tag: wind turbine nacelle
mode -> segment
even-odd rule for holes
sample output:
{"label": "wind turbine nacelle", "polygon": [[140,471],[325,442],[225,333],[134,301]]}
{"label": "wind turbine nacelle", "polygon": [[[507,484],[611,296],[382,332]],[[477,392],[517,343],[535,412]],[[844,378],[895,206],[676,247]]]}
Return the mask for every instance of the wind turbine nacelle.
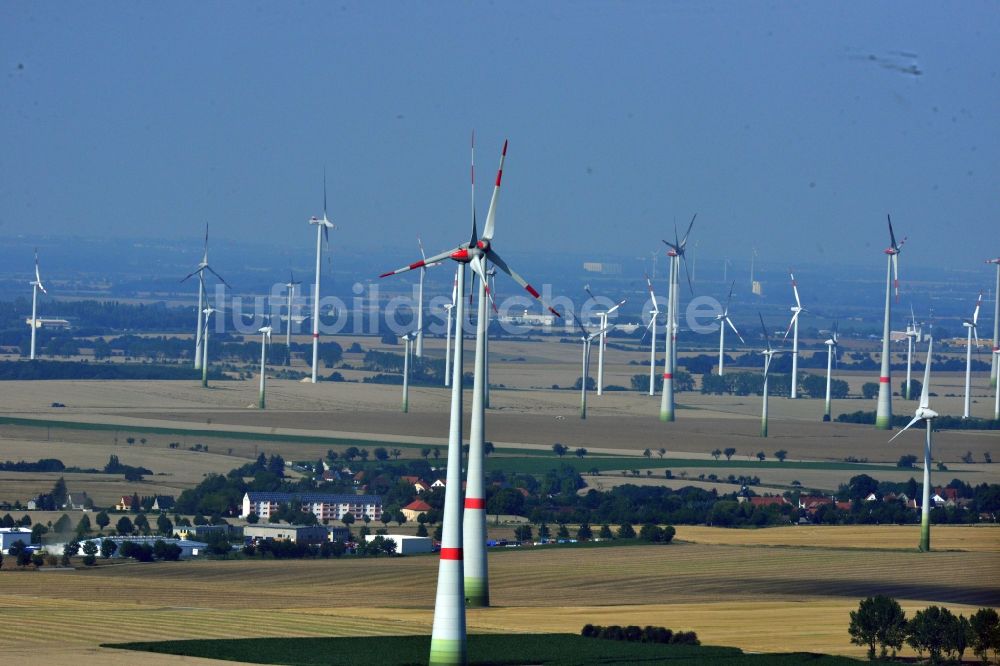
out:
{"label": "wind turbine nacelle", "polygon": [[26,318],[25,323],[30,327],[32,326],[37,329],[41,328],[43,323],[41,319],[37,319],[33,321],[31,318]]}

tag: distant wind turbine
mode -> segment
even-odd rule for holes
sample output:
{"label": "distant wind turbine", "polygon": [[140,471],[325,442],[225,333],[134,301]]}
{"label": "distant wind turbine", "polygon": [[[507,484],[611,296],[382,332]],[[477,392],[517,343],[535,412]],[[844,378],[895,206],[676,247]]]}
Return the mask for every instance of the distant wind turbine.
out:
{"label": "distant wind turbine", "polygon": [[790,398],[795,400],[797,396],[798,339],[799,323],[799,317],[802,312],[806,311],[801,305],[797,288],[797,283],[791,270],[789,271],[791,282],[796,303],[796,306],[791,307],[792,316],[784,337],[786,341],[789,333],[794,331],[793,336],[792,364]]}
{"label": "distant wind turbine", "polygon": [[323,215],[321,219],[315,216],[310,218],[309,224],[317,226],[315,277],[313,300],[313,329],[312,333],[313,339],[312,358],[311,381],[314,385],[317,382],[319,333],[320,315],[320,287],[322,246],[324,239],[329,249],[329,230],[336,227],[328,220],[327,211],[327,196],[326,173],[324,168],[323,191]]}
{"label": "distant wind turbine", "polygon": [[[663,378],[663,390],[661,398],[660,420],[664,422],[670,422],[675,420],[674,407],[674,395],[673,378],[676,355],[675,349],[676,343],[677,312],[679,305],[679,298],[678,287],[680,262],[683,260],[686,271],[688,266],[685,256],[685,249],[697,214],[692,219],[683,239],[679,239],[675,225],[675,242],[662,241],[670,248],[667,253],[670,258],[670,272],[666,333],[665,362]],[[689,271],[688,278],[689,287],[693,293]]]}
{"label": "distant wind turbine", "polygon": [[586,419],[587,401],[587,387],[589,376],[589,363],[591,346],[595,339],[599,340],[602,335],[611,327],[599,328],[596,332],[590,333],[576,317],[573,318],[581,333],[582,351],[581,378],[581,394],[580,419]]}
{"label": "distant wind turbine", "polygon": [[258,408],[265,409],[266,372],[266,367],[267,349],[271,341],[272,329],[269,323],[257,330],[262,334],[261,342],[262,346],[261,361],[259,395]]}
{"label": "distant wind turbine", "polygon": [[831,397],[832,367],[833,363],[837,357],[839,336],[837,323],[835,322],[831,333],[831,337],[824,342],[828,348],[828,357],[826,383],[825,405],[823,421],[828,423],[831,419]]}
{"label": "distant wind turbine", "polygon": [[887,256],[887,266],[885,300],[885,308],[882,345],[882,353],[876,419],[876,428],[888,430],[892,428],[892,411],[891,398],[892,394],[890,365],[890,324],[892,287],[894,284],[897,301],[899,294],[898,265],[898,257],[906,238],[897,243],[891,222],[891,216],[887,216],[890,239],[890,246],[883,251]]}
{"label": "distant wind turbine", "polygon": [[729,308],[735,284],[735,279],[732,283],[726,305],[721,314],[717,315],[715,319],[719,322],[720,330],[719,353],[719,369],[718,373],[720,377],[724,375],[724,347],[725,331],[727,323],[744,345],[745,341],[729,317]]}
{"label": "distant wind turbine", "polygon": [[35,251],[35,280],[30,283],[33,289],[31,326],[30,345],[30,360],[36,360],[36,334],[38,326],[37,311],[37,299],[38,291],[47,294],[47,290],[44,287],[40,277],[38,254],[37,249]]}
{"label": "distant wind turbine", "polygon": [[[998,382],[998,373],[1000,373],[1000,336],[1000,258],[995,258],[986,261],[985,263],[996,265],[996,286],[993,293],[994,301],[994,324],[992,350],[990,382],[990,387],[997,387],[1000,382]],[[1000,415],[995,418],[1000,419]]]}
{"label": "distant wind turbine", "polygon": [[926,421],[926,434],[924,454],[922,499],[921,508],[921,533],[919,550],[927,553],[930,549],[930,470],[932,458],[932,422],[939,414],[929,408],[929,381],[932,356],[933,338],[928,338],[928,345],[925,365],[923,386],[919,405],[912,420],[889,440],[890,443],[920,420]]}
{"label": "distant wind turbine", "polygon": [[762,404],[762,408],[761,429],[760,433],[761,437],[768,437],[768,385],[769,373],[774,354],[779,353],[781,351],[772,349],[770,342],[770,338],[762,317],[759,312],[760,321],[764,336],[766,348],[761,353],[765,357],[763,377]]}
{"label": "distant wind turbine", "polygon": [[290,346],[292,325],[293,321],[293,308],[295,287],[301,284],[301,281],[295,281],[293,273],[290,269],[290,281],[284,285],[287,290],[287,319],[285,335],[286,353],[286,365],[291,365],[291,351]]}
{"label": "distant wind turbine", "polygon": [[410,361],[412,353],[414,340],[417,334],[412,330],[399,338],[404,341],[404,357],[402,393],[402,413],[408,413],[408,396],[410,367]]}
{"label": "distant wind turbine", "polygon": [[196,275],[198,276],[199,286],[196,335],[196,348],[194,358],[194,369],[200,369],[203,356],[202,334],[203,328],[203,314],[205,306],[205,300],[207,296],[205,274],[206,270],[210,272],[226,286],[231,286],[208,264],[208,224],[206,223],[205,229],[204,248],[203,257],[196,270],[190,273],[181,280],[181,283]]}
{"label": "distant wind turbine", "polygon": [[[453,311],[456,305],[456,301],[459,297],[457,293],[458,272],[462,269],[462,265],[457,265],[451,296],[451,302],[445,305],[446,315],[446,335],[445,374],[444,383],[445,387],[449,387],[451,382],[451,353],[452,323]],[[461,340],[461,335],[455,339]]]}
{"label": "distant wind turbine", "polygon": [[904,398],[911,401],[912,359],[915,342],[919,334],[912,306],[911,304],[911,320],[907,324],[905,334],[907,338],[907,362],[906,379],[904,393]]}
{"label": "distant wind turbine", "polygon": [[[598,374],[596,388],[596,392],[598,396],[603,395],[604,375],[604,359],[606,343],[606,334],[602,332],[598,344],[599,349],[598,358]],[[626,302],[626,298],[619,302],[607,310],[598,312],[599,322],[598,328],[602,331],[608,330],[608,317],[619,309]],[[596,298],[592,292],[588,283],[584,288],[590,297],[596,302]]]}
{"label": "distant wind turbine", "polygon": [[971,396],[971,371],[972,349],[973,338],[975,338],[975,343],[978,351],[979,343],[977,329],[978,318],[982,301],[982,291],[980,293],[971,319],[964,320],[963,325],[967,330],[967,358],[965,378],[965,392],[963,418],[967,420],[970,416]]}
{"label": "distant wind turbine", "polygon": [[660,312],[653,288],[651,278],[647,274],[646,279],[652,305],[652,309],[649,312],[650,316],[650,320],[646,330],[651,336],[650,350],[649,375],[649,381],[648,396],[654,396],[656,384],[655,379],[655,363],[657,327],[657,319],[660,314]]}
{"label": "distant wind turbine", "polygon": [[208,388],[208,350],[209,330],[211,315],[219,311],[210,305],[203,310],[204,318],[204,328],[202,336],[202,361],[201,365],[202,373],[202,388]]}

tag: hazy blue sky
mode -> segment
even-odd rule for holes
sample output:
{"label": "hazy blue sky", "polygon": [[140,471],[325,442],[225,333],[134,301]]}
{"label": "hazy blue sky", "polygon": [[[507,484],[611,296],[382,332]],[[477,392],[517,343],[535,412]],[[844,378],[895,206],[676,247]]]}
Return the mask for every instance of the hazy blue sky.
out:
{"label": "hazy blue sky", "polygon": [[208,219],[216,237],[283,241],[310,249],[313,237],[305,219],[321,210],[323,165],[328,168],[330,207],[338,250],[377,252],[377,269],[409,261],[413,252],[398,253],[420,232],[429,249],[444,249],[468,237],[468,139],[476,128],[481,219],[503,139],[510,138],[496,246],[514,251],[550,248],[638,255],[659,247],[675,219],[682,225],[698,211],[699,262],[715,254],[742,258],[756,244],[763,259],[802,264],[844,258],[853,263],[875,262],[886,243],[885,214],[891,210],[899,234],[911,236],[904,261],[978,264],[1000,253],[1000,4],[995,2],[681,3],[401,3],[152,3],[7,2],[0,5],[0,237],[36,232],[197,238]]}

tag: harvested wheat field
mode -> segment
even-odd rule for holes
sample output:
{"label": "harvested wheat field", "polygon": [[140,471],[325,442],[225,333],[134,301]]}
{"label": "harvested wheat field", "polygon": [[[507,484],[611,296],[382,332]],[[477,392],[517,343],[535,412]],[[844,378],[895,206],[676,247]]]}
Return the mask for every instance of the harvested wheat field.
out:
{"label": "harvested wheat field", "polygon": [[[995,545],[997,530],[955,527],[935,531],[943,545],[952,539],[978,545],[975,550],[918,553],[913,550],[868,550],[836,547],[838,543],[864,541],[873,546],[884,546],[887,529],[876,527],[861,535],[862,527],[837,530],[826,539],[832,547],[757,547],[750,531],[725,531],[722,538],[741,544],[678,543],[667,546],[625,546],[507,550],[490,554],[493,609],[469,611],[469,630],[484,632],[550,631],[577,632],[584,623],[652,624],[696,630],[704,642],[764,651],[804,649],[859,656],[864,652],[847,641],[848,614],[862,597],[881,592],[899,598],[909,611],[935,602],[966,613],[984,605],[1000,606],[1000,550]],[[413,634],[430,632],[438,558],[426,556],[375,560],[225,561],[107,565],[67,572],[21,572],[4,569],[0,599],[0,650],[44,655],[56,635],[64,648],[102,656],[97,643],[180,638]],[[711,540],[702,528],[680,529],[678,539]],[[791,541],[784,530],[758,530],[765,541],[773,531],[775,543]],[[777,622],[784,628],[780,634],[771,631]]]}

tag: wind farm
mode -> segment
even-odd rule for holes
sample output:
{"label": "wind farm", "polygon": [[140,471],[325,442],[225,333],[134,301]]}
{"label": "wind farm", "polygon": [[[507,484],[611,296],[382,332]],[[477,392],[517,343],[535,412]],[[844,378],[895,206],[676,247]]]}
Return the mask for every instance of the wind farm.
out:
{"label": "wind farm", "polygon": [[[614,663],[853,664],[864,658],[910,663],[995,659],[1000,635],[1000,436],[1000,278],[995,181],[995,16],[981,7],[927,8],[902,23],[887,7],[580,5],[340,6],[138,8],[128,13],[18,5],[0,28],[6,51],[0,273],[0,652],[23,663],[191,663],[592,665]],[[477,179],[476,142],[499,162]]]}

